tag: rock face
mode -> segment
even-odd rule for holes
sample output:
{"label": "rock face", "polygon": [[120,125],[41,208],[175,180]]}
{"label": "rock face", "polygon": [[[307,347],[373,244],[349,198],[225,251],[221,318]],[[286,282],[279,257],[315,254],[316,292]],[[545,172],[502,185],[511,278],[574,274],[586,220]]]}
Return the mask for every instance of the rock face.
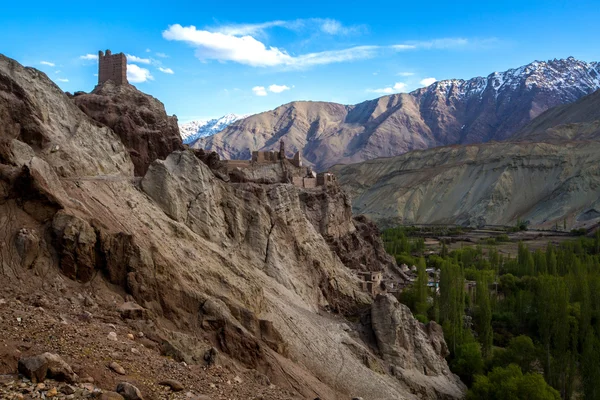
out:
{"label": "rock face", "polygon": [[600,88],[600,64],[568,59],[543,62],[537,61],[522,67],[467,80],[444,80],[407,94],[396,94],[350,106],[321,102],[295,102],[284,105],[274,110],[248,117],[229,126],[218,134],[198,140],[193,146],[217,152],[226,159],[249,159],[252,150],[275,150],[280,139],[284,139],[290,151],[300,151],[304,161],[322,170],[338,163],[354,163],[379,157],[392,157],[409,151],[447,145],[476,143],[505,140],[534,118],[550,108],[572,102]]}
{"label": "rock face", "polygon": [[[376,365],[384,362],[337,317],[333,318],[324,309],[349,313],[370,307],[372,297],[359,289],[359,280],[345,264],[327,238],[366,237],[361,247],[375,242],[352,217],[349,199],[336,187],[303,190],[289,184],[228,183],[218,177],[192,150],[176,151],[151,163],[139,186],[134,185],[133,166],[125,146],[112,130],[91,121],[44,74],[0,57],[0,185],[0,240],[10,245],[0,247],[0,277],[4,285],[20,285],[30,280],[40,287],[47,282],[55,282],[57,300],[67,301],[60,282],[96,288],[108,297],[122,300],[111,303],[110,314],[118,318],[117,305],[133,301],[140,307],[128,305],[122,309],[124,319],[118,322],[144,332],[149,348],[156,347],[178,359],[201,364],[223,360],[268,376],[265,380],[297,397],[331,399],[355,396],[372,399],[418,398],[407,386]],[[36,262],[27,269],[22,266],[15,239],[23,228],[40,232]],[[87,281],[91,273],[97,277],[84,285],[69,280]],[[116,389],[123,397],[129,398],[124,389]],[[375,247],[364,254],[378,253]]]}
{"label": "rock face", "polygon": [[165,159],[172,151],[184,149],[180,135],[176,116],[167,116],[163,104],[155,98],[139,91],[133,85],[115,85],[111,81],[97,86],[90,94],[79,94],[73,98],[76,105],[85,113],[94,120],[111,128],[120,138],[128,150],[135,169],[135,176],[143,176],[147,170],[150,163],[156,159]]}
{"label": "rock face", "polygon": [[372,327],[376,337],[379,348],[384,360],[390,364],[395,376],[406,384],[420,399],[433,398],[457,398],[461,396],[461,384],[459,378],[451,373],[444,358],[449,354],[440,326],[432,321],[426,326],[415,319],[408,308],[390,294],[378,295],[372,306],[371,313]]}
{"label": "rock face", "polygon": [[338,180],[352,196],[354,212],[363,213],[380,224],[460,224],[472,226],[493,225],[514,225],[518,218],[529,222],[532,227],[552,227],[557,223],[561,225],[566,217],[569,229],[590,226],[598,222],[600,177],[599,160],[600,142],[571,142],[559,144],[535,143],[494,143],[479,145],[445,147],[408,153],[394,158],[372,160],[357,164],[333,167]]}

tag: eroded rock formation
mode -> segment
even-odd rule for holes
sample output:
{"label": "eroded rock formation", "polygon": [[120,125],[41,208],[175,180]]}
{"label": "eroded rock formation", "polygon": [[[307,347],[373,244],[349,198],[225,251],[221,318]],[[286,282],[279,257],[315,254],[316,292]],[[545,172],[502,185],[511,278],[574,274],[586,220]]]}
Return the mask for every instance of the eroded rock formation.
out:
{"label": "eroded rock formation", "polygon": [[[52,280],[52,295],[59,300],[68,295],[64,279],[71,288],[91,287],[128,305],[112,311],[135,332],[141,332],[147,349],[159,349],[163,354],[192,364],[223,359],[249,371],[248,379],[267,381],[287,390],[288,398],[303,397],[328,399],[356,396],[372,399],[439,397],[439,393],[451,393],[454,398],[461,395],[461,386],[448,379],[446,391],[432,388],[415,392],[406,382],[414,382],[420,389],[423,377],[397,379],[384,367],[375,343],[366,344],[348,324],[324,310],[352,313],[370,308],[371,296],[359,290],[358,279],[338,255],[346,246],[332,246],[330,238],[362,237],[365,256],[353,255],[349,260],[361,260],[379,252],[372,232],[359,226],[367,223],[352,219],[349,201],[337,187],[309,189],[310,193],[289,184],[226,183],[190,150],[178,151],[152,161],[139,186],[134,183],[133,163],[130,159],[131,142],[87,117],[43,74],[0,57],[0,185],[0,239],[9,244],[0,248],[0,273],[6,285],[19,289],[25,281],[30,289]],[[37,249],[23,238],[16,240],[23,230],[49,233],[38,237]],[[106,104],[111,121],[120,121],[111,99],[96,99],[89,104]],[[143,103],[140,112],[147,121],[155,121],[159,116],[147,115]],[[82,320],[93,321],[89,315],[83,313]],[[140,165],[150,161],[150,151]],[[433,349],[420,354],[438,354]],[[112,331],[108,340],[117,336]]]}
{"label": "eroded rock formation", "polygon": [[176,117],[167,115],[163,104],[155,98],[139,91],[133,86],[128,84],[116,85],[111,80],[99,85],[89,94],[77,94],[73,99],[76,105],[86,114],[94,120],[109,127],[119,136],[129,152],[134,168],[136,176],[143,176],[147,170],[150,163],[156,159],[165,159],[172,151],[184,149]]}
{"label": "eroded rock formation", "polygon": [[396,298],[391,295],[378,295],[372,306],[371,315],[372,325],[383,359],[389,364],[395,376],[421,398],[452,398],[461,396],[461,383],[458,377],[451,373],[445,360],[449,352],[443,337],[442,328],[433,321],[425,325],[415,319],[408,307],[398,302]]}

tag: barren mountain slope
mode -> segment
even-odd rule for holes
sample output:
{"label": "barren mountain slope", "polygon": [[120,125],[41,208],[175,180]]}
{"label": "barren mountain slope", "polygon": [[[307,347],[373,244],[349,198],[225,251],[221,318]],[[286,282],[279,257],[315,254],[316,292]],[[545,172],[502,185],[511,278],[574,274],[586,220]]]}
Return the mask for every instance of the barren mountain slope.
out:
{"label": "barren mountain slope", "polygon": [[600,139],[600,90],[599,90],[573,103],[560,106],[551,109],[545,112],[533,120],[514,135],[515,140],[538,141],[584,140],[595,140]]}
{"label": "barren mountain slope", "polygon": [[489,224],[510,225],[520,218],[529,221],[532,227],[550,227],[566,218],[571,228],[600,222],[600,142],[575,142],[561,144],[529,143],[496,143],[462,146],[451,146],[423,151],[416,151],[392,158],[382,158],[351,165],[339,165],[332,168],[339,181],[352,197],[354,211],[365,214],[380,223],[429,224],[464,224],[474,226]]}
{"label": "barren mountain slope", "polygon": [[337,163],[352,163],[374,158],[398,155],[413,150],[453,144],[463,144],[505,140],[535,117],[552,107],[572,102],[600,88],[600,67],[597,62],[588,63],[569,58],[563,60],[537,61],[522,67],[467,80],[444,80],[408,94],[396,94],[349,106],[320,102],[293,102],[235,123],[216,135],[198,141],[192,146],[216,151],[225,158],[248,159],[252,150],[274,150],[282,138],[293,152],[299,150],[306,161],[321,170]]}
{"label": "barren mountain slope", "polygon": [[[262,185],[250,183],[233,184],[222,181],[191,151],[174,151],[164,160],[154,160],[137,186],[128,149],[111,129],[98,125],[80,111],[44,74],[0,55],[0,240],[0,275],[7,293],[20,293],[22,299],[34,305],[39,294],[49,298],[58,306],[77,292],[88,295],[102,307],[123,307],[122,300],[138,304],[133,313],[117,323],[119,333],[142,331],[149,340],[148,346],[185,363],[204,365],[210,347],[216,347],[234,367],[254,377],[264,375],[283,392],[254,393],[265,398],[312,398],[333,399],[356,396],[371,399],[461,398],[465,388],[447,368],[443,338],[434,322],[426,326],[417,323],[404,306],[383,295],[370,314],[372,298],[359,290],[358,279],[337,254],[349,240],[361,240],[366,252],[385,262],[380,243],[372,247],[363,222],[353,220],[348,197],[336,187],[302,190],[287,184]],[[82,370],[99,368],[104,376],[113,374],[84,348],[65,355]],[[138,372],[122,377],[140,386],[151,399],[158,395],[156,386],[144,383],[152,376]],[[351,323],[342,314],[369,313],[373,322]],[[102,330],[109,326],[87,318],[68,322],[76,326],[90,323]],[[53,351],[72,339],[50,335]],[[14,363],[2,361],[0,374],[15,374]],[[383,306],[398,314],[391,323],[381,318]],[[30,354],[25,334],[20,343],[10,343]],[[222,399],[225,393],[217,387],[209,395]],[[132,361],[126,365],[140,371],[149,369]],[[412,337],[411,343],[401,343],[396,337]],[[116,353],[107,353],[99,359],[103,363]],[[361,259],[361,254],[353,254],[348,262]],[[377,342],[362,340],[375,334]],[[54,319],[67,311],[55,310]],[[20,303],[10,305],[18,313]],[[257,386],[260,378],[249,378]],[[227,392],[239,397],[246,394]]]}

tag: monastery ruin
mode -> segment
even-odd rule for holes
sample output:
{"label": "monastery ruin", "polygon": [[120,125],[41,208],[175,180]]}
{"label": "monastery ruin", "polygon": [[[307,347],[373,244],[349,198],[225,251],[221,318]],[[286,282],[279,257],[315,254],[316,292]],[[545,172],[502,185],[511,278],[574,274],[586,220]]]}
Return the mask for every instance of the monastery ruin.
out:
{"label": "monastery ruin", "polygon": [[260,170],[261,168],[276,165],[280,165],[285,173],[282,183],[291,183],[298,187],[305,188],[315,188],[319,186],[325,186],[333,184],[336,180],[334,175],[326,172],[316,173],[309,167],[303,167],[300,153],[298,150],[292,158],[287,158],[286,154],[284,141],[281,139],[279,151],[252,151],[251,160],[223,160],[229,174],[237,169],[246,170]]}

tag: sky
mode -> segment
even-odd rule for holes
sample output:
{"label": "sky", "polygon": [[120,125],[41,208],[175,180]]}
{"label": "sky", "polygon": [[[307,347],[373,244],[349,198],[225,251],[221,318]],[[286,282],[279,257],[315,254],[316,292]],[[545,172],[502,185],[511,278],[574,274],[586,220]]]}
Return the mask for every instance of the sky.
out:
{"label": "sky", "polygon": [[304,0],[299,2],[239,1],[104,1],[100,2],[28,0],[3,4],[0,14],[0,53],[44,72],[65,91],[91,91],[97,82],[97,50],[109,50],[128,54],[128,76],[131,84],[161,100],[169,114],[176,114],[181,122],[218,117],[228,113],[255,114],[295,100],[327,101],[354,104],[391,93],[408,92],[441,79],[467,79],[520,66],[535,60],[574,57],[586,61],[600,61],[600,47],[597,43],[600,1],[507,0],[502,2],[474,1],[430,2]]}

